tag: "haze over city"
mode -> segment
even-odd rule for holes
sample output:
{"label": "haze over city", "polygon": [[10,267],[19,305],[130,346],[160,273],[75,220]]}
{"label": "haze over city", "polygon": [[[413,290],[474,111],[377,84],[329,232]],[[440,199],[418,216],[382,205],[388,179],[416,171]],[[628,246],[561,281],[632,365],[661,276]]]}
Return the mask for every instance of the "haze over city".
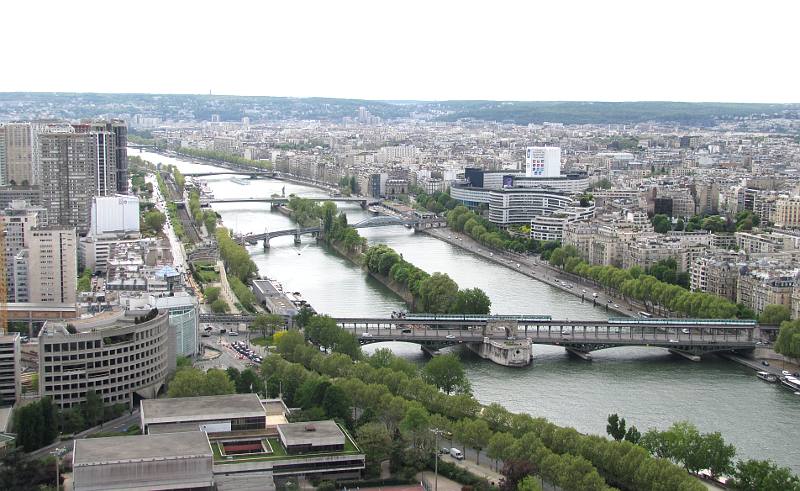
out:
{"label": "haze over city", "polygon": [[[79,8],[64,2],[13,2],[4,6],[4,24],[0,38],[6,46],[25,40],[23,49],[7,50],[0,91],[123,92],[335,97],[389,100],[529,100],[798,102],[798,66],[793,60],[800,6],[797,2],[767,1],[754,5],[744,1],[722,2],[670,1],[649,2],[646,8],[636,1],[483,2],[423,1],[389,2],[250,2],[235,0],[220,4],[146,0],[111,14],[106,2],[82,2]],[[109,70],[102,61],[113,62],[114,70]],[[25,19],[35,19],[35,27]]]}

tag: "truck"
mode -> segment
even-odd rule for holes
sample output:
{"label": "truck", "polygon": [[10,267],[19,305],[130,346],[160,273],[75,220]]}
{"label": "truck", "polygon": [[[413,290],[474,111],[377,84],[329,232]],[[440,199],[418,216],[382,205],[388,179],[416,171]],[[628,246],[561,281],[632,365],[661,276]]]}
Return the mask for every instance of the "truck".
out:
{"label": "truck", "polygon": [[456,459],[457,460],[463,460],[464,456],[462,452],[458,449],[454,447],[450,449],[450,456]]}

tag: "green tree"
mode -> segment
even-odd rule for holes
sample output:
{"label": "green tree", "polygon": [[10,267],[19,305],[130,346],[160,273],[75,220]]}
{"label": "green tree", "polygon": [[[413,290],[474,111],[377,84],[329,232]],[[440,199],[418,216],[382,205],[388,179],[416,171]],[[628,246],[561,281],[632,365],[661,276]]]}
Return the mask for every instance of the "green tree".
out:
{"label": "green tree", "polygon": [[377,422],[370,422],[359,427],[356,433],[356,438],[360,447],[366,456],[366,469],[367,477],[374,477],[380,475],[380,464],[389,457],[392,444],[392,439],[385,425]]}
{"label": "green tree", "polygon": [[717,476],[729,474],[733,469],[733,461],[736,451],[734,446],[726,443],[719,432],[715,432],[702,435],[701,451],[703,468],[708,468],[712,476]]}
{"label": "green tree", "polygon": [[91,280],[93,272],[90,268],[85,268],[82,272],[78,278],[77,289],[80,292],[87,292],[91,291]]}
{"label": "green tree", "polygon": [[218,299],[220,295],[221,291],[221,287],[206,287],[204,290],[204,294],[208,303],[212,303]]}
{"label": "green tree", "polygon": [[260,331],[265,339],[268,335],[273,335],[275,331],[285,326],[285,321],[282,315],[266,313],[260,313],[256,315],[250,328]]}
{"label": "green tree", "polygon": [[778,467],[774,462],[767,460],[751,460],[737,462],[733,476],[733,480],[728,482],[728,486],[732,489],[739,491],[764,491],[768,490],[783,491],[800,491],[800,479],[796,476],[792,475],[791,471],[787,468]]}
{"label": "green tree", "polygon": [[624,440],[630,442],[634,444],[638,444],[642,436],[640,432],[635,425],[631,425],[625,433]]}
{"label": "green tree", "polygon": [[479,288],[472,288],[458,291],[456,296],[456,300],[453,306],[450,310],[450,313],[459,314],[490,314],[491,301],[483,290]]}
{"label": "green tree", "polygon": [[217,313],[226,313],[229,309],[227,302],[221,298],[218,298],[212,302],[211,305],[212,312]]}
{"label": "green tree", "polygon": [[775,351],[791,358],[800,358],[800,320],[794,320],[792,321],[784,321],[781,325],[778,337],[775,344]]}
{"label": "green tree", "polygon": [[434,357],[423,367],[423,374],[426,380],[447,394],[456,393],[470,393],[470,385],[463,368],[462,364],[456,356],[452,354],[447,354]]}
{"label": "green tree", "polygon": [[765,305],[765,308],[759,316],[758,320],[760,324],[773,325],[781,325],[782,322],[790,320],[791,315],[789,307],[782,305],[775,304]]}
{"label": "green tree", "polygon": [[476,464],[480,465],[479,457],[482,450],[487,447],[492,436],[492,432],[485,420],[481,419],[472,419],[474,420],[469,420],[465,427],[465,443],[476,451]]}
{"label": "green tree", "polygon": [[666,233],[672,229],[672,224],[670,219],[667,215],[661,214],[655,214],[651,220],[655,232],[660,233]]}
{"label": "green tree", "polygon": [[83,407],[85,419],[91,426],[95,426],[102,421],[104,410],[104,403],[102,397],[95,390],[91,389],[86,392],[86,400]]}
{"label": "green tree", "polygon": [[143,217],[143,221],[145,228],[155,233],[161,233],[166,222],[166,216],[158,210],[154,210],[146,213]]}
{"label": "green tree", "polygon": [[497,468],[499,460],[507,460],[510,454],[511,448],[516,440],[510,433],[504,432],[495,432],[489,440],[487,448],[487,455],[491,458],[495,459],[495,468]]}
{"label": "green tree", "polygon": [[542,488],[537,480],[532,476],[525,476],[517,485],[517,491],[541,491]]}
{"label": "green tree", "polygon": [[264,382],[260,376],[251,368],[246,368],[235,380],[230,377],[229,378],[234,382],[237,393],[264,393]]}
{"label": "green tree", "polygon": [[280,354],[284,356],[292,356],[297,346],[305,346],[306,344],[303,334],[297,331],[288,331],[283,333],[277,343],[277,349]]}
{"label": "green tree", "polygon": [[607,421],[607,425],[606,430],[608,435],[609,435],[617,441],[621,440],[625,437],[626,433],[626,423],[624,418],[621,418],[615,413],[608,416]]}
{"label": "green tree", "polygon": [[338,386],[332,385],[325,390],[325,395],[322,402],[322,408],[329,418],[337,418],[345,421],[349,421],[351,416],[351,399],[345,391]]}
{"label": "green tree", "polygon": [[414,405],[407,410],[405,415],[399,425],[402,434],[407,437],[413,448],[424,448],[425,442],[429,439],[430,421],[430,416],[427,410],[420,406]]}
{"label": "green tree", "polygon": [[458,286],[447,274],[439,273],[435,273],[421,282],[419,289],[420,308],[422,312],[438,314],[448,313],[451,307],[455,302],[458,290]]}

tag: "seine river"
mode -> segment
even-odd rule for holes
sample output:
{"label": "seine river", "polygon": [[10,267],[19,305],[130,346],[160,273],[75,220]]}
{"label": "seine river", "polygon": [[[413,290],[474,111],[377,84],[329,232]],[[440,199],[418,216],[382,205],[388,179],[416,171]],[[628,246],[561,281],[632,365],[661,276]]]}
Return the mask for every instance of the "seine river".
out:
{"label": "seine river", "polygon": [[[697,425],[702,432],[718,431],[738,448],[740,458],[769,458],[800,473],[800,398],[778,386],[759,381],[752,371],[725,360],[712,358],[696,363],[673,356],[659,348],[616,348],[593,353],[592,363],[570,357],[559,347],[535,346],[533,366],[523,369],[506,368],[482,360],[470,353],[461,353],[476,397],[483,403],[497,402],[514,411],[526,412],[587,433],[604,434],[607,415],[617,412],[643,432],[652,427],[663,429],[675,421],[687,420]],[[601,319],[607,314],[575,297],[431,237],[398,226],[360,230],[370,243],[385,243],[428,272],[446,272],[462,287],[481,287],[492,299],[492,312],[502,314],[522,313],[545,314],[567,319]],[[398,297],[347,261],[307,236],[298,247],[290,236],[271,240],[271,248],[265,252],[260,245],[249,248],[260,274],[280,281],[288,291],[299,291],[319,312],[337,316],[385,315],[405,307]],[[239,232],[261,232],[295,227],[293,221],[278,212],[271,212],[268,204],[213,204],[227,227]],[[232,181],[230,176],[205,177],[217,198],[264,197],[283,192],[303,196],[325,196],[319,189],[272,180],[254,180],[242,185]],[[173,164],[186,173],[214,168],[132,149],[130,153],[155,163]],[[367,350],[387,345],[396,353],[417,361],[425,360],[418,346],[411,343],[372,344]],[[352,224],[369,215],[357,206],[341,205]]]}

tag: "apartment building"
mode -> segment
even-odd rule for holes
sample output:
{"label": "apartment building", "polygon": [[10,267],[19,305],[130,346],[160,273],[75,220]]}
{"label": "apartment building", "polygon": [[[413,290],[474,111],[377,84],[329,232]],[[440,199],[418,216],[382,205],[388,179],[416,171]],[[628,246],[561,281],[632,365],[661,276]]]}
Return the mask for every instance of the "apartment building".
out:
{"label": "apartment building", "polygon": [[32,127],[30,123],[7,123],[0,126],[0,171],[0,185],[32,185],[36,183],[33,170],[32,145]]}
{"label": "apartment building", "polygon": [[76,301],[77,279],[77,236],[74,228],[55,227],[33,229],[30,234],[30,241],[28,250],[28,273],[29,301],[34,302],[57,303],[69,303],[73,305]]}
{"label": "apartment building", "polygon": [[20,375],[19,371],[20,363],[20,334],[15,332],[5,334],[0,332],[0,406],[12,405],[18,402],[21,393],[20,386]]}
{"label": "apartment building", "polygon": [[38,226],[38,217],[44,213],[44,208],[29,206],[25,201],[13,201],[8,208],[0,212],[0,221],[3,225],[5,233],[5,261],[8,273],[5,279],[7,286],[7,300],[15,302],[27,302],[27,288],[17,290],[13,265],[18,254],[30,246],[32,230]]}
{"label": "apartment building", "polygon": [[762,312],[766,306],[772,304],[783,305],[791,309],[791,301],[797,270],[791,271],[772,268],[768,269],[746,270],[738,277],[736,301],[748,307],[758,314]]}
{"label": "apartment building", "polygon": [[736,261],[734,256],[721,258],[709,256],[703,256],[695,259],[692,263],[690,269],[690,287],[692,291],[698,291],[710,293],[735,301],[737,297],[737,286],[739,275],[739,266]]}
{"label": "apartment building", "polygon": [[786,228],[800,228],[800,196],[795,196],[793,197],[782,197],[777,199],[773,216],[774,222],[776,226]]}

